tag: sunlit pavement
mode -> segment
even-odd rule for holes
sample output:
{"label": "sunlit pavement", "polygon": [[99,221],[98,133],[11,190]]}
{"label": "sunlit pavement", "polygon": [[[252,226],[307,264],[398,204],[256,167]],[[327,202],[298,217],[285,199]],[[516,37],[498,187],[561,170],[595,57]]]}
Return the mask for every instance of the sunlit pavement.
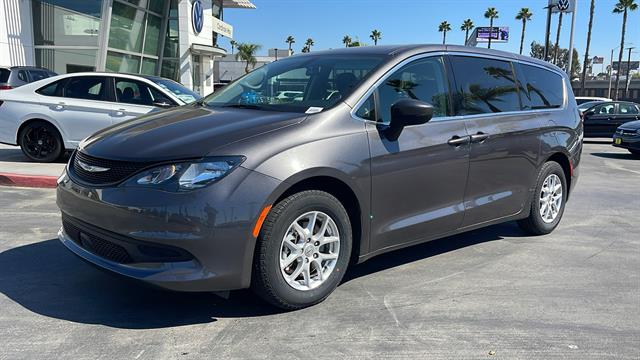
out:
{"label": "sunlit pavement", "polygon": [[209,294],[188,294],[164,292],[99,271],[71,254],[54,238],[60,224],[53,189],[0,188],[0,359],[65,358],[147,359],[182,358],[348,358],[397,357],[440,359],[470,358],[521,359],[639,359],[640,350],[640,160],[606,143],[587,143],[584,150],[580,181],[567,206],[561,226],[549,236],[527,237],[511,222],[387,254],[350,269],[343,284],[322,304],[297,312],[281,313],[253,297],[249,291],[233,292],[228,300]]}

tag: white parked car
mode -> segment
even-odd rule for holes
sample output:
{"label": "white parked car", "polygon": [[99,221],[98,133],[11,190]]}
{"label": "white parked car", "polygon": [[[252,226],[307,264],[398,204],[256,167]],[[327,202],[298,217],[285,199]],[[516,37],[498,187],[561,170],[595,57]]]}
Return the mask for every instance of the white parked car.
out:
{"label": "white parked car", "polygon": [[199,99],[200,95],[171,80],[153,76],[93,72],[89,73],[75,73],[57,76],[34,82],[15,89],[0,92],[0,143],[20,145],[25,155],[34,161],[51,162],[58,158],[68,149],[75,149],[82,139],[103,128],[159,109],[188,104]]}
{"label": "white parked car", "polygon": [[577,96],[579,97],[575,97],[576,101],[576,102],[578,105],[582,105],[583,103],[592,102],[598,102],[609,101],[613,101],[613,100],[608,98],[602,97],[583,97]]}

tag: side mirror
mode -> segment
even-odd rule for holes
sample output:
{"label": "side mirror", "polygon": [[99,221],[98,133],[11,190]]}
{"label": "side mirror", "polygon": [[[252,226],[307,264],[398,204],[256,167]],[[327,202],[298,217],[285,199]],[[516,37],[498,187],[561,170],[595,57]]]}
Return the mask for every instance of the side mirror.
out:
{"label": "side mirror", "polygon": [[421,101],[413,99],[402,99],[394,103],[391,107],[391,119],[390,123],[383,131],[383,133],[388,140],[393,141],[398,139],[404,127],[409,126],[423,124],[431,120],[433,113],[433,107],[431,104]]}
{"label": "side mirror", "polygon": [[157,107],[164,108],[169,108],[174,106],[174,105],[166,101],[161,101],[159,102],[154,102],[153,105]]}
{"label": "side mirror", "polygon": [[593,110],[589,110],[585,112],[584,115],[585,116],[591,116],[595,114],[595,111]]}

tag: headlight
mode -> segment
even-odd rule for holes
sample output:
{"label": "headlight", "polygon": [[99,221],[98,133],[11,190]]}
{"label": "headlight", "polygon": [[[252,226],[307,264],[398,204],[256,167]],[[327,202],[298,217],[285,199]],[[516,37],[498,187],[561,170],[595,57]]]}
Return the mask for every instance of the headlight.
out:
{"label": "headlight", "polygon": [[201,161],[195,162],[180,162],[172,164],[161,165],[144,171],[135,175],[123,184],[124,186],[133,187],[149,187],[156,188],[168,191],[187,191],[201,188],[216,182],[223,178],[244,161],[245,157],[235,156],[233,157],[205,158]]}

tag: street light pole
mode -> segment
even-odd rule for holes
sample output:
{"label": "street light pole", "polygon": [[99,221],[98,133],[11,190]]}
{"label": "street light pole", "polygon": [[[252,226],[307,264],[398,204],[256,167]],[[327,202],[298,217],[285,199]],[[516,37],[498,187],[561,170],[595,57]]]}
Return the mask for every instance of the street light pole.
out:
{"label": "street light pole", "polygon": [[567,72],[569,76],[571,82],[572,72],[573,52],[573,48],[574,44],[573,44],[576,14],[577,14],[578,1],[575,1],[574,9],[573,9],[571,25],[570,36],[570,43],[569,48]]}

